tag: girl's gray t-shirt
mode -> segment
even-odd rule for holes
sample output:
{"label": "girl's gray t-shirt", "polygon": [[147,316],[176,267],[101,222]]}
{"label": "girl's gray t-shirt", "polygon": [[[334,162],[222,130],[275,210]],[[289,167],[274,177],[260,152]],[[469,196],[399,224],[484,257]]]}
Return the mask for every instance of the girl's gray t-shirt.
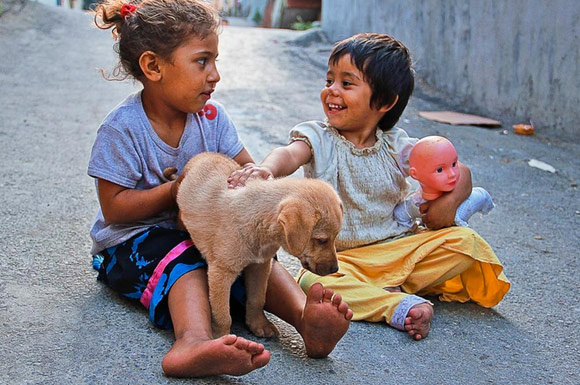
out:
{"label": "girl's gray t-shirt", "polygon": [[[153,188],[167,181],[162,172],[168,167],[176,167],[179,174],[185,165],[194,155],[204,152],[221,153],[233,158],[241,152],[243,147],[234,125],[221,104],[210,100],[201,112],[196,114],[188,114],[184,131],[178,147],[174,148],[163,141],[154,130],[144,111],[140,91],[129,96],[109,113],[98,130],[89,161],[88,174],[93,177],[98,191],[98,179],[103,179],[127,188],[142,190]],[[165,228],[175,228],[177,210],[168,210],[148,219],[134,223],[122,224],[110,224],[105,221],[100,207],[90,232],[93,243],[90,254],[96,254],[104,249],[118,244],[154,225],[158,225]]]}

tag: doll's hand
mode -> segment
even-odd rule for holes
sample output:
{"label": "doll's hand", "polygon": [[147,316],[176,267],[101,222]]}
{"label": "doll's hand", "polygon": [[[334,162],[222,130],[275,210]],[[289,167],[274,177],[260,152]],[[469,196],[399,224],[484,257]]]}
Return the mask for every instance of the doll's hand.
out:
{"label": "doll's hand", "polygon": [[445,194],[437,199],[430,201],[428,201],[420,206],[420,210],[422,214],[423,223],[431,230],[436,230],[454,225],[455,214],[457,207],[453,198],[450,194]]}
{"label": "doll's hand", "polygon": [[259,166],[253,163],[248,163],[243,166],[243,168],[233,172],[228,179],[228,188],[233,189],[240,186],[244,186],[247,180],[251,178],[259,178],[267,180],[273,179],[273,174],[269,169],[265,167]]}

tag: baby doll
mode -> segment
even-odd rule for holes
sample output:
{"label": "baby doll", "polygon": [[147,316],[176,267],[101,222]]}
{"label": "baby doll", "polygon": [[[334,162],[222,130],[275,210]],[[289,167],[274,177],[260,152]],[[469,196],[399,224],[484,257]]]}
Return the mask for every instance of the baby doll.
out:
{"label": "baby doll", "polygon": [[[438,136],[428,136],[418,141],[413,148],[409,157],[409,175],[420,183],[420,187],[406,199],[395,207],[394,212],[395,218],[399,224],[411,228],[415,225],[416,219],[422,218],[418,207],[424,202],[436,199],[444,193],[453,190],[460,176],[457,153],[455,148],[451,142],[445,138]],[[475,187],[469,197],[458,207],[455,217],[455,224],[461,226],[468,226],[467,221],[476,211],[486,215],[494,206],[491,196],[486,190],[480,187]]]}

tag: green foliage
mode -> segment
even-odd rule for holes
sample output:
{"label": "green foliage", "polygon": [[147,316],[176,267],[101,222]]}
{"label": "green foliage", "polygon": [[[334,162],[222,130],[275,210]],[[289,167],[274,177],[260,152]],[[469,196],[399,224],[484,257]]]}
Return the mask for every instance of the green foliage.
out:
{"label": "green foliage", "polygon": [[307,30],[313,28],[313,22],[311,21],[304,22],[304,21],[301,16],[297,16],[297,21],[292,24],[291,29],[301,31]]}
{"label": "green foliage", "polygon": [[257,9],[252,17],[252,21],[253,21],[258,25],[260,25],[262,21],[262,16],[261,14]]}

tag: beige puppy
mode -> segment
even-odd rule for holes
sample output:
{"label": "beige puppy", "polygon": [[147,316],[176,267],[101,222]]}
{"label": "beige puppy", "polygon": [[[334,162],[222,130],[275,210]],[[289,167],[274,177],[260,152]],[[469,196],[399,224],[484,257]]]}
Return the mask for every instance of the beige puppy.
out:
{"label": "beige puppy", "polygon": [[240,166],[227,156],[213,153],[203,153],[191,159],[183,170],[184,176],[178,191],[177,198],[181,220],[208,264],[208,280],[213,332],[215,337],[230,333],[231,321],[229,302],[231,286],[243,270],[247,294],[246,309],[246,323],[255,336],[270,337],[278,334],[278,330],[266,317],[263,312],[267,285],[273,257],[280,247],[299,259],[303,267],[319,275],[326,275],[338,271],[335,240],[341,226],[343,210],[341,201],[332,187],[325,182],[312,179],[283,178],[269,181],[258,179],[249,180],[244,187],[228,189],[227,177]]}

